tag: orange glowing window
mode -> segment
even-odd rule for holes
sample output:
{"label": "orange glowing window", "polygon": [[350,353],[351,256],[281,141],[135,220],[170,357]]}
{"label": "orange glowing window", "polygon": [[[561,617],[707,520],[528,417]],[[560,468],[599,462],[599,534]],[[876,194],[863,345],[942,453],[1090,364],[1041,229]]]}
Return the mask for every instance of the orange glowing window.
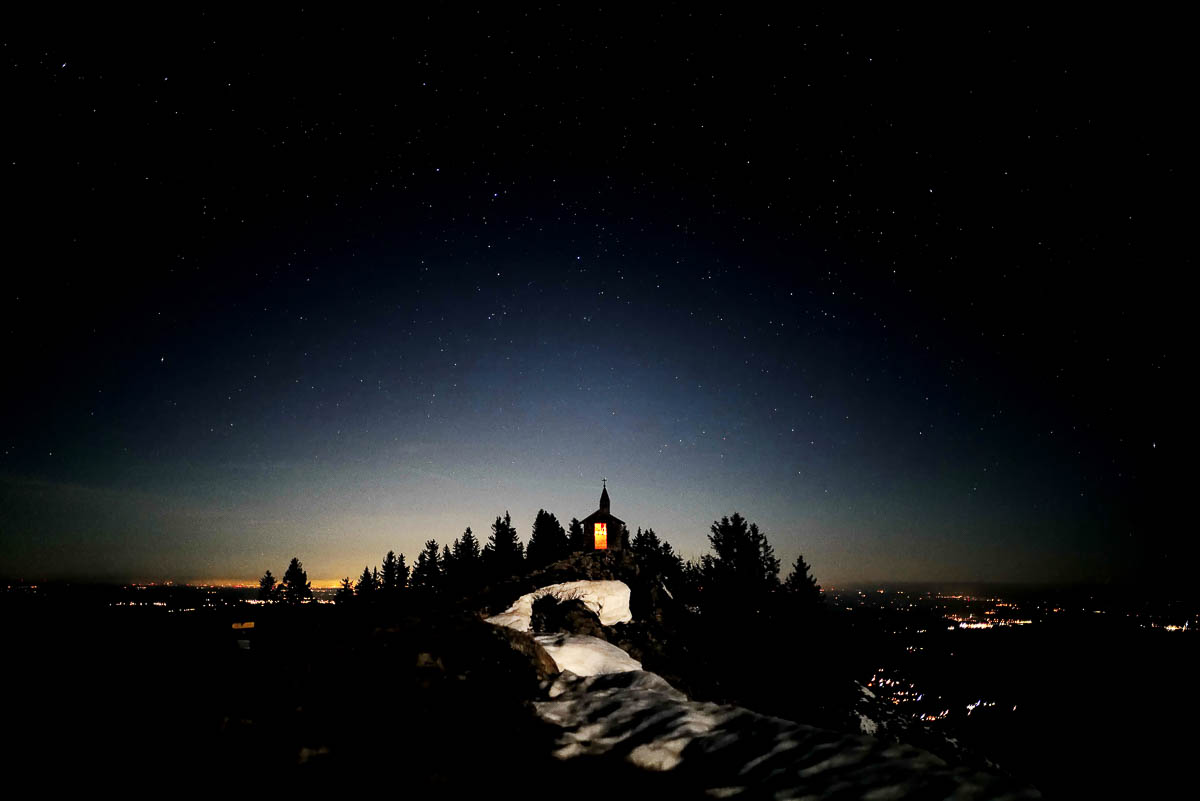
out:
{"label": "orange glowing window", "polygon": [[594,527],[595,549],[607,549],[607,536],[606,523],[595,523]]}

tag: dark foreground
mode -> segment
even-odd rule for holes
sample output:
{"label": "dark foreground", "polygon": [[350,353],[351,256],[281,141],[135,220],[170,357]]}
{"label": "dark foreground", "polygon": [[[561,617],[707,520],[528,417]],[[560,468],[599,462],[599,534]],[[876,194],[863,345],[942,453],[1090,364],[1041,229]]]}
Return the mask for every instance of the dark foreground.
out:
{"label": "dark foreground", "polygon": [[[502,789],[565,792],[576,798],[610,798],[631,788],[683,798],[698,792],[670,774],[645,773],[612,756],[559,761],[552,757],[557,731],[537,719],[529,705],[547,674],[511,635],[467,614],[412,610],[366,611],[320,605],[300,609],[230,606],[185,613],[9,597],[3,601],[9,668],[6,760],[16,775],[54,784],[171,789],[275,787],[296,783],[312,788],[392,790],[460,797]],[[1029,726],[994,729],[979,739],[989,755],[1020,780],[1038,786],[1048,798],[1133,797],[1173,786],[1194,733],[1194,695],[1187,690],[1194,640],[1080,634],[1073,638],[1030,633],[1001,660],[992,652],[956,655],[954,669],[1024,675],[1030,700]],[[849,673],[868,635],[860,630],[844,640],[762,631],[723,636],[702,629],[679,632],[684,646],[634,654],[693,698],[743,704],[760,712],[836,729],[843,702],[829,676]],[[256,622],[252,631],[232,627],[248,617]]]}

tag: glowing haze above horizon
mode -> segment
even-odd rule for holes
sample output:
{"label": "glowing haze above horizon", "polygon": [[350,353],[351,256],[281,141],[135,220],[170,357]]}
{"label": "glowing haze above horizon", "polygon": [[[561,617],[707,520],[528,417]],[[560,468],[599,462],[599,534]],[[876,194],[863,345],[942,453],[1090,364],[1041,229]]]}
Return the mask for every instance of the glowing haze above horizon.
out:
{"label": "glowing haze above horizon", "polygon": [[[427,538],[448,545],[469,526],[482,542],[507,510],[524,541],[540,507],[566,522],[593,512],[606,477],[614,513],[633,529],[651,527],[687,558],[707,553],[709,525],[736,510],[765,531],[786,572],[799,553],[826,587],[858,581],[1083,581],[1133,577],[1163,555],[1155,518],[1140,514],[1173,441],[1166,421],[1149,410],[1169,360],[1149,280],[1110,284],[1080,278],[1117,263],[1125,273],[1154,270],[1176,211],[1151,190],[1166,172],[1158,154],[1124,123],[1131,109],[1151,115],[1151,99],[1109,84],[1104,59],[1036,28],[962,30],[954,41],[906,31],[751,25],[703,18],[633,30],[553,14],[518,27],[501,16],[465,22],[427,18],[353,31],[305,14],[244,24],[198,15],[176,39],[107,46],[63,36],[8,55],[19,129],[5,178],[22,205],[11,220],[19,269],[2,302],[13,343],[0,467],[0,574],[12,579],[250,581],[298,556],[316,582],[356,576],[392,549],[414,560]],[[721,32],[740,56],[729,60],[694,45]]]}

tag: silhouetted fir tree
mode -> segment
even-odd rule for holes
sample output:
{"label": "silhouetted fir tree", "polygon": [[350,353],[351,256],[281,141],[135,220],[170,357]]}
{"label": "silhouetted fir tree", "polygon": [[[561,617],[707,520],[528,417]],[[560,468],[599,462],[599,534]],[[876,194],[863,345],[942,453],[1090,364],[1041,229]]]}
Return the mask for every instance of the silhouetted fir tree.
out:
{"label": "silhouetted fir tree", "polygon": [[293,556],[285,573],[281,584],[283,600],[290,604],[298,604],[313,598],[313,594],[305,572],[299,559]]}
{"label": "silhouetted fir tree", "polygon": [[259,588],[257,598],[265,602],[269,602],[277,600],[276,591],[276,580],[269,569],[268,569],[260,580]]}
{"label": "silhouetted fir tree", "polygon": [[661,543],[651,527],[643,531],[639,526],[630,544],[630,549],[634,554],[643,556],[657,553]]}
{"label": "silhouetted fir tree", "polygon": [[524,560],[523,546],[511,524],[511,515],[506,511],[503,518],[497,517],[492,526],[492,533],[482,555],[487,574],[492,580],[521,574]]}
{"label": "silhouetted fir tree", "polygon": [[409,585],[410,575],[410,568],[406,563],[405,555],[402,553],[398,555],[397,564],[397,583],[398,589],[402,590]]}
{"label": "silhouetted fir tree", "polygon": [[784,584],[784,589],[794,596],[802,603],[815,606],[824,602],[820,586],[812,575],[810,567],[805,561],[802,555],[798,555],[793,565],[791,573]]}
{"label": "silhouetted fir tree", "polygon": [[660,570],[669,587],[678,587],[684,582],[684,560],[674,550],[668,542],[663,541],[660,553]]}
{"label": "silhouetted fir tree", "polygon": [[441,552],[439,561],[440,575],[439,588],[443,590],[451,590],[456,591],[458,587],[450,587],[454,577],[456,567],[453,563],[453,555],[449,545],[444,545]]}
{"label": "silhouetted fir tree", "polygon": [[400,578],[400,567],[402,563],[402,555],[399,560],[393,550],[389,550],[384,558],[380,575],[380,589],[383,596],[388,599],[394,599],[401,587]]}
{"label": "silhouetted fir tree", "polygon": [[456,593],[472,590],[481,579],[481,558],[480,545],[468,526],[461,537],[454,539],[448,571],[444,569],[444,579],[449,587]]}
{"label": "silhouetted fir tree", "polygon": [[436,591],[440,582],[441,574],[439,559],[439,549],[436,540],[431,539],[426,542],[423,551],[419,554],[417,562],[412,571],[411,586],[415,591],[431,594]]}
{"label": "silhouetted fir tree", "polygon": [[709,542],[715,554],[702,556],[701,563],[705,593],[720,595],[720,601],[726,603],[751,604],[779,587],[779,560],[775,557],[764,533],[760,532],[756,524],[749,523],[735,512],[731,517],[724,517],[712,524]]}
{"label": "silhouetted fir tree", "polygon": [[532,568],[543,567],[565,557],[570,551],[570,545],[566,532],[553,514],[540,508],[535,517],[531,536],[526,551],[527,567]]}
{"label": "silhouetted fir tree", "polygon": [[355,593],[357,598],[364,602],[369,602],[374,598],[378,589],[377,571],[372,571],[370,567],[364,566],[363,572],[355,586]]}
{"label": "silhouetted fir tree", "polygon": [[338,590],[335,596],[335,602],[340,605],[353,601],[354,597],[354,587],[349,577],[345,577],[342,581],[341,586]]}
{"label": "silhouetted fir tree", "polygon": [[703,571],[700,563],[689,559],[682,567],[681,573],[677,581],[678,587],[672,587],[671,591],[680,602],[686,605],[693,606],[699,604],[701,600],[703,587]]}
{"label": "silhouetted fir tree", "polygon": [[461,565],[473,563],[477,564],[481,558],[480,546],[470,527],[467,527],[462,536],[454,541],[454,547],[453,551],[456,564]]}
{"label": "silhouetted fir tree", "polygon": [[569,547],[572,552],[586,550],[590,550],[591,546],[584,533],[581,522],[577,518],[572,518],[569,524]]}
{"label": "silhouetted fir tree", "polygon": [[683,559],[677,555],[669,543],[659,538],[651,527],[644,531],[639,527],[630,545],[630,549],[636,558],[649,570],[662,576],[672,593],[682,584],[684,567]]}

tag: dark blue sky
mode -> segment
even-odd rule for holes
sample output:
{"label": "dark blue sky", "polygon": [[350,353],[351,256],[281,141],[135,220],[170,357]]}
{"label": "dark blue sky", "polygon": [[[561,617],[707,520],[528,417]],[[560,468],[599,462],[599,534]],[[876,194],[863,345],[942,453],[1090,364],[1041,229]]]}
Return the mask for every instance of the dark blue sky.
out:
{"label": "dark blue sky", "polygon": [[1167,378],[1177,361],[1176,302],[1165,285],[1184,216],[1170,198],[1183,181],[1170,59],[1137,31],[1123,32],[1134,58],[1114,60],[1097,37],[1034,25],[832,27],[805,20],[666,17],[632,26],[604,14],[579,20],[564,13],[524,18],[221,18],[199,13],[163,22],[157,36],[81,35],[35,26],[4,46],[14,123],[5,144],[13,275],[3,297],[11,349],[0,477],[0,571],[13,577],[252,578],[298,554],[314,579],[355,575],[392,548],[413,557],[428,537],[444,543],[510,509],[524,538],[541,506],[565,521],[594,511],[602,477],[609,478],[614,512],[633,526],[651,526],[689,557],[705,552],[710,522],[737,510],[764,529],[786,566],[801,552],[825,585],[880,579],[1061,581],[1156,576],[1175,550],[1163,528],[1160,486],[1174,441]]}

